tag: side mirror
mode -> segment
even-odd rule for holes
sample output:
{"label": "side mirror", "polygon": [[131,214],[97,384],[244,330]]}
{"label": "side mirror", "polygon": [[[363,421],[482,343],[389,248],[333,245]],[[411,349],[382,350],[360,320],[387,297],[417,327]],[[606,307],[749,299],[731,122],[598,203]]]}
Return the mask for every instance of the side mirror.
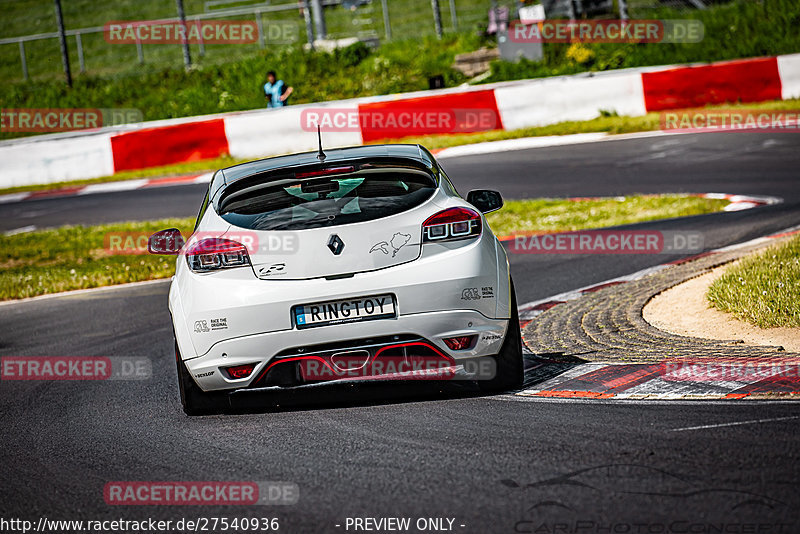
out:
{"label": "side mirror", "polygon": [[148,252],[152,254],[171,255],[177,255],[185,243],[184,239],[180,231],[176,228],[170,228],[155,233],[150,236],[148,240]]}
{"label": "side mirror", "polygon": [[498,210],[503,207],[503,201],[499,192],[491,190],[472,190],[467,195],[466,200],[484,214]]}

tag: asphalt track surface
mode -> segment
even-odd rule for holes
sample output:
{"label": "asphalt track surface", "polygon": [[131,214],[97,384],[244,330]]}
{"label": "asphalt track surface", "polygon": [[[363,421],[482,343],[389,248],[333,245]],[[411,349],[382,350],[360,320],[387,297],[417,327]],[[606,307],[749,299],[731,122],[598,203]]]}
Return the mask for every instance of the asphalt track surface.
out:
{"label": "asphalt track surface", "polygon": [[[511,395],[481,396],[468,384],[338,385],[253,399],[236,414],[187,419],[180,410],[166,300],[168,283],[155,283],[0,306],[0,356],[29,355],[141,356],[151,358],[154,374],[151,380],[90,382],[0,382],[0,506],[3,518],[93,519],[210,517],[279,517],[282,532],[344,532],[347,517],[450,517],[457,532],[715,532],[800,532],[799,405],[779,402],[627,402],[529,400]],[[651,137],[446,159],[443,164],[460,191],[491,186],[508,198],[609,195],[643,192],[717,192],[779,196],[785,201],[776,206],[639,225],[635,228],[702,231],[709,250],[800,224],[800,137],[790,133],[731,133]],[[194,215],[204,188],[186,186],[33,201],[0,206],[3,228]],[[106,505],[101,494],[106,481],[281,480],[299,484],[300,503],[283,507],[123,507]],[[606,280],[677,258],[665,255],[618,255],[596,256],[512,255],[511,262],[520,303]]]}

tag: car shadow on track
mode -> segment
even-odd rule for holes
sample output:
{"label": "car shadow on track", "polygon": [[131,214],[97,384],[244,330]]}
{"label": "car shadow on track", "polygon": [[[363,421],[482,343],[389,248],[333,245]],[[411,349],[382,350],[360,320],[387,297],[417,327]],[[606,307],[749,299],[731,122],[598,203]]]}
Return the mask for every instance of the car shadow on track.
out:
{"label": "car shadow on track", "polygon": [[[291,388],[272,388],[254,391],[240,391],[229,396],[230,407],[224,411],[229,414],[251,414],[385,405],[482,397],[491,395],[481,391],[476,382],[469,380],[429,380],[395,381],[359,381],[339,382]],[[539,355],[526,354],[525,359],[525,378],[523,389],[532,387],[585,362],[579,358],[562,356],[557,354]]]}

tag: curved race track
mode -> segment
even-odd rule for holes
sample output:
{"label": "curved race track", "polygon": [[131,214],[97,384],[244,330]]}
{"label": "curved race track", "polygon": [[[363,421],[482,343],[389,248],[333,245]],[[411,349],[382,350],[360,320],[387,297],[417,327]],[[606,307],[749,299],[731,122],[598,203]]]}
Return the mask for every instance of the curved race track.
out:
{"label": "curved race track", "polygon": [[[469,385],[329,386],[307,396],[288,391],[259,400],[266,407],[232,415],[187,419],[179,408],[166,299],[168,282],[155,283],[0,305],[0,356],[141,356],[153,361],[153,379],[141,381],[0,383],[0,460],[0,499],[5,517],[75,519],[226,517],[279,517],[282,532],[344,531],[346,517],[449,517],[458,532],[559,532],[603,532],[606,526],[613,532],[713,532],[711,526],[730,525],[741,530],[743,522],[765,525],[759,532],[797,532],[800,527],[799,409],[792,403],[533,401],[509,395],[482,398]],[[800,138],[796,134],[730,133],[651,136],[442,160],[449,174],[461,192],[490,183],[508,198],[611,195],[641,192],[717,192],[778,196],[785,201],[775,206],[638,225],[642,228],[703,231],[706,248],[718,248],[800,224]],[[194,215],[204,186],[181,186],[127,192],[30,201],[0,206],[2,230],[22,227]],[[117,480],[280,480],[298,483],[301,502],[286,507],[114,507],[104,504],[103,484]],[[510,257],[521,304],[677,259],[666,255],[590,256],[524,255]]]}

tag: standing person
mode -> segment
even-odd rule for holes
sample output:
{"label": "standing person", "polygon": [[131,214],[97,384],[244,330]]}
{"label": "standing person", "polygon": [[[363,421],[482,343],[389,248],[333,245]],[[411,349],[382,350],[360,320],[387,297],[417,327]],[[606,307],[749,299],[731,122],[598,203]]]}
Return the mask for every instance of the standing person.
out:
{"label": "standing person", "polygon": [[267,83],[264,84],[263,88],[268,107],[270,108],[287,106],[289,96],[293,93],[293,88],[290,86],[286,86],[283,80],[278,80],[274,71],[268,71],[267,76]]}

